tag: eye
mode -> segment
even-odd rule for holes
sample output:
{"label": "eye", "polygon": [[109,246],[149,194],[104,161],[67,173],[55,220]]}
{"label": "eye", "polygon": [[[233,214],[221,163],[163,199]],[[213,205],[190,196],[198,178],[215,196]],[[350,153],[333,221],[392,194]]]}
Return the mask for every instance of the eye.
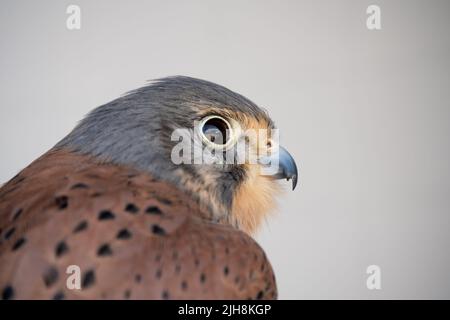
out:
{"label": "eye", "polygon": [[209,116],[202,121],[200,128],[203,140],[207,143],[214,147],[222,147],[226,145],[231,139],[232,129],[229,123],[224,118],[217,116]]}

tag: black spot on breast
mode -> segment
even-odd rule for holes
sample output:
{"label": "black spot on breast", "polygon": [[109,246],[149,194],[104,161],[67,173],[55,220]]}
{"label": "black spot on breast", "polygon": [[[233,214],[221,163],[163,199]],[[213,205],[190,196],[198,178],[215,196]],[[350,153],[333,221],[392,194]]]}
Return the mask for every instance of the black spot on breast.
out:
{"label": "black spot on breast", "polygon": [[131,203],[130,203],[126,205],[125,210],[125,211],[130,213],[133,214],[137,214],[139,212],[139,208],[135,205]]}
{"label": "black spot on breast", "polygon": [[178,274],[179,274],[181,270],[181,267],[178,263],[175,268],[175,272]]}
{"label": "black spot on breast", "polygon": [[82,281],[82,288],[85,289],[95,284],[96,279],[95,272],[92,270],[88,270],[84,275]]}
{"label": "black spot on breast", "polygon": [[200,282],[203,283],[206,281],[206,276],[203,272],[200,276]]}
{"label": "black spot on breast", "polygon": [[68,197],[64,195],[62,196],[60,196],[55,199],[55,202],[57,206],[60,210],[66,209],[68,206]]}
{"label": "black spot on breast", "polygon": [[22,237],[23,238],[18,239],[14,244],[12,248],[12,251],[15,251],[22,247],[26,242],[26,239]]}
{"label": "black spot on breast", "polygon": [[121,239],[123,240],[130,239],[132,235],[130,231],[128,229],[124,228],[124,229],[119,230],[119,232],[118,232],[116,237],[118,238],[116,239]]}
{"label": "black spot on breast", "polygon": [[182,281],[181,286],[182,290],[186,290],[188,286],[186,281]]}
{"label": "black spot on breast", "polygon": [[109,256],[113,254],[112,250],[109,245],[110,244],[103,244],[98,248],[97,253],[98,256]]}
{"label": "black spot on breast", "polygon": [[78,184],[74,184],[71,188],[72,189],[88,189],[89,187],[89,186],[83,183],[76,183]]}
{"label": "black spot on breast", "polygon": [[87,229],[88,225],[88,222],[85,220],[82,221],[74,228],[73,233],[77,233],[82,231],[86,229]]}
{"label": "black spot on breast", "polygon": [[14,233],[16,229],[14,228],[16,227],[13,227],[6,232],[5,233],[4,237],[6,240],[10,238]]}
{"label": "black spot on breast", "polygon": [[162,236],[165,235],[166,235],[165,229],[164,229],[157,224],[153,224],[151,227],[151,230],[153,234]]}
{"label": "black spot on breast", "polygon": [[14,288],[13,290],[12,286],[7,286],[3,289],[2,294],[2,299],[5,300],[10,300],[14,298]]}
{"label": "black spot on breast", "polygon": [[22,208],[19,208],[15,213],[13,216],[12,221],[14,221],[18,219],[21,214],[22,214],[23,210]]}
{"label": "black spot on breast", "polygon": [[56,245],[55,249],[55,253],[56,257],[60,257],[69,251],[69,248],[65,241],[61,241]]}
{"label": "black spot on breast", "polygon": [[261,300],[264,296],[264,292],[262,290],[260,291],[259,291],[256,297],[257,300]]}
{"label": "black spot on breast", "polygon": [[149,206],[146,210],[145,212],[148,214],[161,215],[162,213],[162,211],[158,208],[160,207],[154,206]]}
{"label": "black spot on breast", "polygon": [[162,271],[163,270],[159,269],[157,270],[155,275],[157,279],[160,279],[162,275]]}
{"label": "black spot on breast", "polygon": [[169,292],[166,290],[165,289],[162,293],[161,297],[163,298],[161,299],[168,300],[169,298]]}
{"label": "black spot on breast", "polygon": [[65,298],[65,296],[63,292],[62,291],[58,291],[53,297],[53,300],[64,300]]}
{"label": "black spot on breast", "polygon": [[124,297],[125,299],[129,299],[131,295],[131,291],[130,290],[126,290],[124,293]]}
{"label": "black spot on breast", "polygon": [[59,274],[58,273],[57,269],[53,267],[48,268],[43,275],[43,280],[46,287],[49,287],[53,285],[58,279]]}
{"label": "black spot on breast", "polygon": [[115,216],[111,211],[107,210],[104,210],[100,212],[98,216],[98,220],[110,220],[115,218]]}
{"label": "black spot on breast", "polygon": [[142,279],[142,276],[140,274],[136,274],[135,277],[135,281],[136,283],[140,283]]}
{"label": "black spot on breast", "polygon": [[229,270],[228,266],[225,266],[223,270],[225,276],[227,276],[229,274]]}

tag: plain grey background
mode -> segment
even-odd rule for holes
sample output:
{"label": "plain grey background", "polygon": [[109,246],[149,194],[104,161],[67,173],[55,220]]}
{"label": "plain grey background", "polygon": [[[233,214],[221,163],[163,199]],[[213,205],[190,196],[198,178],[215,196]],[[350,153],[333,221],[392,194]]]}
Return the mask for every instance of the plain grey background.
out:
{"label": "plain grey background", "polygon": [[[282,143],[295,157],[300,167],[300,186],[281,198],[278,213],[269,219],[257,237],[271,260],[277,276],[280,298],[288,299],[307,298],[450,298],[450,159],[449,146],[450,124],[450,40],[450,1],[180,1],[42,1],[1,0],[0,13],[0,181],[5,182],[68,133],[89,110],[143,84],[146,80],[172,75],[188,75],[216,82],[243,94],[268,110],[280,129]],[[380,5],[382,30],[370,32],[366,27],[366,8],[371,4]],[[366,267],[372,264],[381,266],[382,290],[367,290],[366,285]],[[66,30],[66,8],[70,3],[81,6],[81,30]]]}

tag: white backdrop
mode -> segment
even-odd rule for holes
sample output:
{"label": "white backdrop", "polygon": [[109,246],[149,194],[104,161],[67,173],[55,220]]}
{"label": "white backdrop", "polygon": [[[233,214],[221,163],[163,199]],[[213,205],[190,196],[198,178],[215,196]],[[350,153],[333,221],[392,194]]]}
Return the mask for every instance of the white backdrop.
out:
{"label": "white backdrop", "polygon": [[[295,157],[300,167],[300,186],[281,199],[278,213],[269,219],[257,237],[271,260],[277,276],[280,298],[450,298],[450,236],[450,159],[449,146],[450,124],[450,44],[448,16],[450,5],[448,1],[194,1],[34,1],[2,0],[0,15],[0,181],[4,182],[62,138],[89,110],[143,84],[147,80],[170,75],[188,75],[216,82],[243,94],[268,110],[280,129],[282,143]],[[369,31],[366,27],[366,9],[371,3],[381,7],[381,30]],[[66,8],[71,3],[81,7],[81,30],[66,29]],[[381,290],[368,290],[366,286],[366,267],[373,264],[381,267]]]}

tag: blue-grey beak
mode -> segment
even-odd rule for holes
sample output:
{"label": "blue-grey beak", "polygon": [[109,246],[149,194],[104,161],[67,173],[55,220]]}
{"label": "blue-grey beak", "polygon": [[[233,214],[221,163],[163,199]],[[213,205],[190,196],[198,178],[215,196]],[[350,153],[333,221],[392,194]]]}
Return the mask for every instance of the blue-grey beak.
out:
{"label": "blue-grey beak", "polygon": [[272,163],[274,157],[278,157],[278,170],[270,175],[273,179],[285,179],[288,181],[292,178],[292,190],[294,190],[297,184],[298,177],[298,173],[296,163],[294,159],[286,149],[280,146],[279,148],[279,152],[269,157],[262,158],[262,164],[269,165],[267,164]]}

